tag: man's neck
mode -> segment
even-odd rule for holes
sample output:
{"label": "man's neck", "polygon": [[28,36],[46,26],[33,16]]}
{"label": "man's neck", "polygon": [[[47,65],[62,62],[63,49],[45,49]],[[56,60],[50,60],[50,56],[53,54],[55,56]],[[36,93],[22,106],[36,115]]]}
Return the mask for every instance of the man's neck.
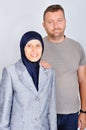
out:
{"label": "man's neck", "polygon": [[65,37],[65,35],[59,38],[57,36],[56,38],[52,38],[48,36],[47,37],[48,41],[52,42],[53,43],[60,43],[64,41]]}

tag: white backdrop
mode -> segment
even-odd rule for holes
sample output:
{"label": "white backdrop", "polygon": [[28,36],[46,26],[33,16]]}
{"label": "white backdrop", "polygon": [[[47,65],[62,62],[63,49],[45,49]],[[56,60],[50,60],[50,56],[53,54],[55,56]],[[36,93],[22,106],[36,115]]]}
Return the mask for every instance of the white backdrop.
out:
{"label": "white backdrop", "polygon": [[19,44],[20,39],[23,33],[24,34],[26,31],[31,30],[35,30],[41,33],[44,37],[46,34],[42,26],[42,18],[44,9],[48,6],[52,4],[60,4],[64,7],[66,15],[67,22],[67,26],[65,34],[69,37],[70,37],[80,42],[86,51],[86,14],[85,16],[86,10],[86,1],[84,0],[75,0],[74,2],[70,0],[31,0],[4,0],[0,0],[0,78],[1,76],[1,72],[4,66],[6,66],[16,62],[20,57]]}

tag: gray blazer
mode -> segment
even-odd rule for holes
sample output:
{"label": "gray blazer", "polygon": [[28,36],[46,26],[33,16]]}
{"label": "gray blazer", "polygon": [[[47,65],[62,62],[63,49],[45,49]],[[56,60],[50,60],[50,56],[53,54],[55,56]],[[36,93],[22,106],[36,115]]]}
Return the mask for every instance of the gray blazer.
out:
{"label": "gray blazer", "polygon": [[40,66],[39,79],[39,91],[37,91],[35,87],[31,77],[23,64],[21,60],[19,60],[16,64],[12,65],[9,67],[3,69],[2,78],[0,86],[0,130],[57,130],[56,121],[56,108],[55,101],[56,103],[55,94],[55,74],[53,69],[45,69]]}

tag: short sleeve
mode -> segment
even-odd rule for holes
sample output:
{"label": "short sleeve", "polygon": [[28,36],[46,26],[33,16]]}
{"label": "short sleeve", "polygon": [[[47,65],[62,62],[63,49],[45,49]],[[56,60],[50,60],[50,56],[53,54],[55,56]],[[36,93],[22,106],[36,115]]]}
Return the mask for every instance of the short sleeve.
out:
{"label": "short sleeve", "polygon": [[86,55],[83,47],[81,45],[80,47],[80,60],[79,65],[81,66],[86,65]]}

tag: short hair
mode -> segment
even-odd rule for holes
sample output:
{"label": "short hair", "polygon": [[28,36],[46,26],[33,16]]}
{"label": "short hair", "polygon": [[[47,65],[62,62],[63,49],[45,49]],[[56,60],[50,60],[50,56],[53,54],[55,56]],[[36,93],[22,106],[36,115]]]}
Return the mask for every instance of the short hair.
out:
{"label": "short hair", "polygon": [[55,12],[59,10],[60,10],[64,13],[63,14],[65,18],[65,13],[63,7],[60,5],[56,5],[58,4],[54,5],[51,5],[46,8],[43,15],[43,21],[45,18],[45,16],[47,12]]}

